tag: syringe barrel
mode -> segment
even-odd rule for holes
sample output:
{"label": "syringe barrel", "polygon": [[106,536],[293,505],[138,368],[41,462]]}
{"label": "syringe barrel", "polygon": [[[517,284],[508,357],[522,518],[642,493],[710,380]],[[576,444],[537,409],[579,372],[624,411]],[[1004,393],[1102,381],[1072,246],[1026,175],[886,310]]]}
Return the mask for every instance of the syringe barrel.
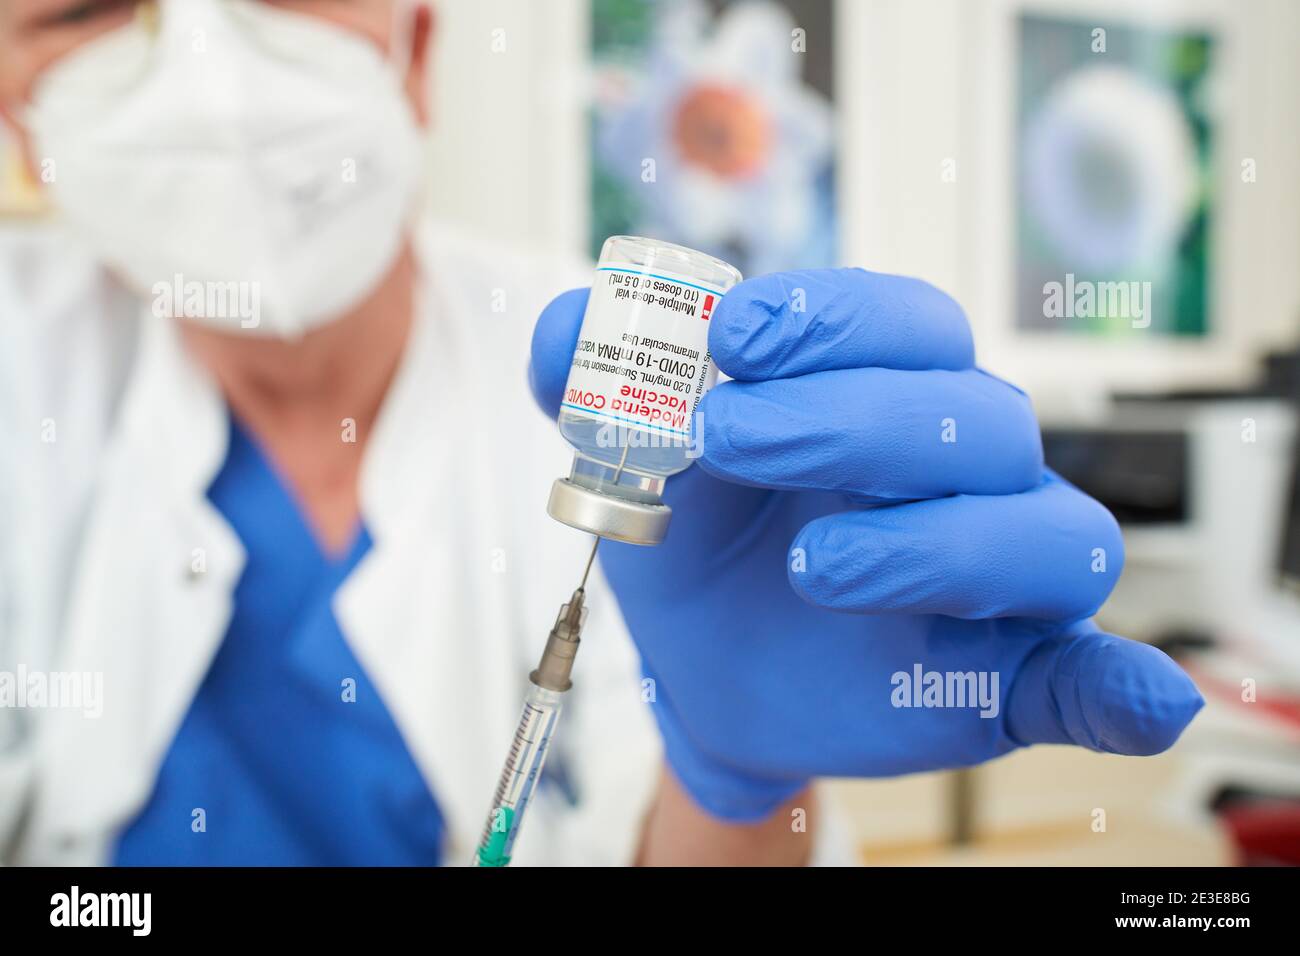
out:
{"label": "syringe barrel", "polygon": [[497,867],[508,865],[513,854],[514,843],[525,813],[540,780],[551,738],[562,709],[563,693],[530,684],[505,764],[499,779],[492,806],[474,861],[476,866]]}
{"label": "syringe barrel", "polygon": [[563,695],[571,686],[570,675],[586,616],[584,588],[580,586],[560,609],[538,667],[531,675],[530,685],[474,862],[479,866],[505,866],[509,864],[523,816],[540,780],[549,744],[561,711]]}

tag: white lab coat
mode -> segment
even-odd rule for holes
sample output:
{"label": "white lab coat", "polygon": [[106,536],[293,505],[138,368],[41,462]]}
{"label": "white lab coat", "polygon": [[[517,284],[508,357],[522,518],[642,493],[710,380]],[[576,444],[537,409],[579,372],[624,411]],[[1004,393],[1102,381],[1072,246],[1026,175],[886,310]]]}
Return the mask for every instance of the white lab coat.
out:
{"label": "white lab coat", "polygon": [[[0,709],[0,858],[10,863],[87,864],[108,861],[116,837],[148,800],[161,762],[224,635],[245,557],[239,539],[204,495],[227,452],[226,412],[214,383],[180,350],[172,322],[153,318],[56,232],[34,236],[0,238],[0,669],[103,673],[104,703],[98,720],[72,709]],[[420,308],[412,339],[365,452],[360,491],[362,514],[375,544],[334,599],[341,629],[387,706],[447,823],[446,862],[467,862],[481,831],[526,683],[556,613],[580,575],[591,538],[553,521],[544,513],[550,482],[569,468],[570,452],[529,395],[525,374],[530,331],[541,308],[557,292],[590,282],[589,267],[513,255],[429,227],[419,232]],[[534,804],[517,848],[517,863],[630,863],[661,764],[659,739],[641,695],[636,657],[612,596],[596,570],[589,592],[590,615],[553,761],[562,761],[579,797],[571,806],[552,788]],[[205,839],[220,839],[220,815],[207,814]]]}

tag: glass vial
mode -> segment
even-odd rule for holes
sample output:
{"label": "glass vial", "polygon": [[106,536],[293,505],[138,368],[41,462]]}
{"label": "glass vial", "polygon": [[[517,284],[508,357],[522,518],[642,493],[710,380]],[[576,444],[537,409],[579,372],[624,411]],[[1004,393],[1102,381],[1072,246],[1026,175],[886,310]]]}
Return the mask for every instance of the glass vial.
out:
{"label": "glass vial", "polygon": [[686,469],[697,455],[695,414],[701,399],[716,381],[717,371],[708,349],[709,319],[724,294],[743,278],[737,269],[722,260],[682,246],[647,238],[614,236],[604,242],[558,418],[561,433],[576,451],[570,476],[555,483],[550,510],[554,518],[603,536],[650,545],[662,539],[670,512],[660,501],[665,478]]}

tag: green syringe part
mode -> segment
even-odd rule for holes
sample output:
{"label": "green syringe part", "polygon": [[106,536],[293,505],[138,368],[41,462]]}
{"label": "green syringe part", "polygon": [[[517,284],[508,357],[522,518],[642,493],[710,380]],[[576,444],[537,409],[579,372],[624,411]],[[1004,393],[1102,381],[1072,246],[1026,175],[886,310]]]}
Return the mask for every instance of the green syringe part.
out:
{"label": "green syringe part", "polygon": [[[478,854],[478,862],[481,867],[504,867],[510,863],[510,857],[504,855],[506,841],[513,828],[515,811],[507,807],[501,807],[499,821],[495,821],[491,835],[486,845],[480,848]],[[501,826],[494,825],[499,822]]]}

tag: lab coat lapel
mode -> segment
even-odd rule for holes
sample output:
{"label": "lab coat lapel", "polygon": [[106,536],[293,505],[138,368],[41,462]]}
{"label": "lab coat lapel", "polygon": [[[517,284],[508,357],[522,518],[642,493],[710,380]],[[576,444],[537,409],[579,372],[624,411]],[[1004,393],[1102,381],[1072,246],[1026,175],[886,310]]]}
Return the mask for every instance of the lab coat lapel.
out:
{"label": "lab coat lapel", "polygon": [[377,688],[438,803],[447,828],[446,862],[468,861],[485,820],[518,703],[515,667],[511,666],[505,606],[475,564],[488,550],[481,546],[495,519],[475,487],[476,445],[484,439],[474,427],[475,383],[459,323],[445,320],[445,315],[468,316],[474,305],[457,292],[454,277],[439,273],[435,254],[422,248],[422,300],[411,342],[367,450],[361,482],[362,510],[375,545],[337,595],[334,608],[342,630]]}
{"label": "lab coat lapel", "polygon": [[104,850],[115,833],[133,818],[150,794],[159,767],[226,628],[230,611],[230,596],[242,570],[245,555],[235,534],[206,499],[206,490],[224,458],[228,436],[225,408],[214,385],[185,357],[172,323],[146,316],[141,351],[91,508],[74,578],[73,596],[58,667],[64,672],[103,674],[102,716],[94,719],[77,710],[44,711],[38,739],[37,799],[30,831],[32,857],[48,862],[63,859],[72,862]]}

